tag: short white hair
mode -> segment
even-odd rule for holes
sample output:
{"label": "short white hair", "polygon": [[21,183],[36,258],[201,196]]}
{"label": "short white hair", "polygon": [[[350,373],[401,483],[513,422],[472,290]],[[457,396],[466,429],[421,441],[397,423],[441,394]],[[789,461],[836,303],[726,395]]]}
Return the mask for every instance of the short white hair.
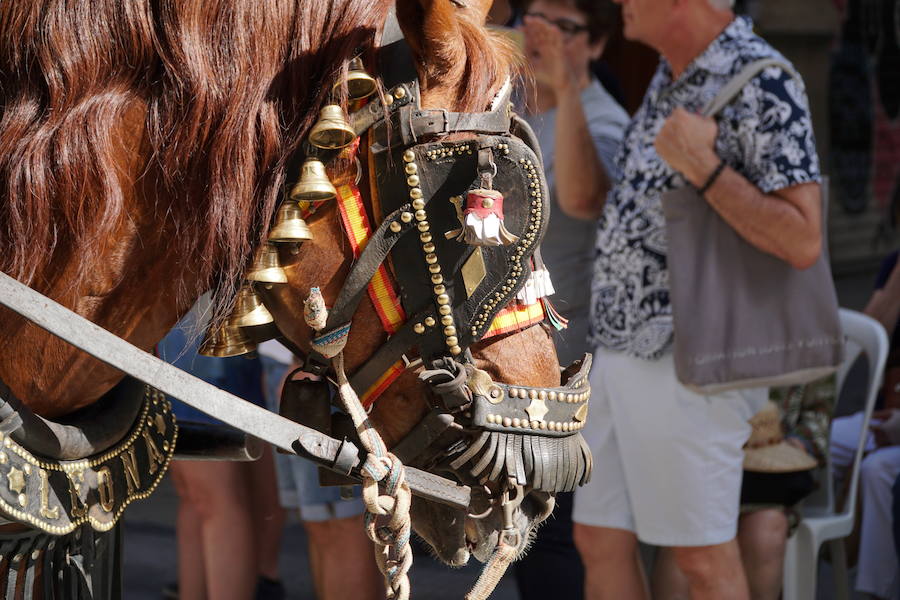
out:
{"label": "short white hair", "polygon": [[733,8],[734,4],[734,0],[708,0],[710,5],[714,8],[720,10],[724,10]]}

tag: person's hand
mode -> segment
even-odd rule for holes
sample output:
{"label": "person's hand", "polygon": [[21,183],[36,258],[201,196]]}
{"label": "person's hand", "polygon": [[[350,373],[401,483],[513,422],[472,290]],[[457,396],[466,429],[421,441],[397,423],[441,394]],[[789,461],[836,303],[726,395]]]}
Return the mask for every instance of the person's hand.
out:
{"label": "person's hand", "polygon": [[896,445],[900,444],[900,410],[896,409],[888,409],[874,412],[872,418],[881,421],[877,423],[870,424],[870,428],[873,432],[877,447]]}
{"label": "person's hand", "polygon": [[719,158],[716,156],[714,146],[718,128],[714,119],[690,113],[679,106],[666,120],[655,141],[655,147],[659,155],[673,169],[685,176],[690,182],[699,187],[703,185],[719,163]]}
{"label": "person's hand", "polygon": [[526,55],[532,66],[535,78],[540,83],[549,87],[556,93],[571,93],[571,88],[577,84],[575,75],[569,63],[565,48],[565,40],[562,32],[557,28],[539,17],[525,15],[523,31],[524,29]]}

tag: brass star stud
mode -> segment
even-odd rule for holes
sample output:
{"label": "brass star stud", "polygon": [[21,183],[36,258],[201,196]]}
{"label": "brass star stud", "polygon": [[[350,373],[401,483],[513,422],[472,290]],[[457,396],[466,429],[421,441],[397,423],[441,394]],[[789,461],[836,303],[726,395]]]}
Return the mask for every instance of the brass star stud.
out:
{"label": "brass star stud", "polygon": [[539,398],[534,398],[525,410],[528,414],[531,421],[543,422],[545,416],[549,409],[548,409],[544,400]]}
{"label": "brass star stud", "polygon": [[26,484],[24,474],[22,471],[14,467],[13,466],[7,474],[9,488],[13,493],[20,494],[25,488]]}

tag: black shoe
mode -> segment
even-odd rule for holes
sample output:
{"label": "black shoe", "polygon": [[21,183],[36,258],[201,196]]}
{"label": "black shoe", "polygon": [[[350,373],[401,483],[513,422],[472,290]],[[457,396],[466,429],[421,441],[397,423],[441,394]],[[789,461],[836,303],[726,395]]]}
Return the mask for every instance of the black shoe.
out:
{"label": "black shoe", "polygon": [[283,584],[279,581],[260,576],[257,582],[255,600],[285,600],[285,590]]}

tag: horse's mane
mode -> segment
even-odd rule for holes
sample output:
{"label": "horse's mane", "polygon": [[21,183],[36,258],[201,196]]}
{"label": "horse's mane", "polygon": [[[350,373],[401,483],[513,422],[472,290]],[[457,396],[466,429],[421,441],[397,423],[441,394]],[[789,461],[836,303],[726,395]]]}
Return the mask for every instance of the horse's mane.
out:
{"label": "horse's mane", "polygon": [[[187,258],[204,284],[229,294],[235,287],[254,247],[263,239],[284,181],[285,164],[315,119],[346,59],[361,51],[370,58],[373,42],[391,2],[384,0],[103,0],[89,1],[0,2],[0,269],[27,283],[44,284],[35,280],[61,247],[81,258],[82,270],[71,284],[78,288],[100,256],[104,243],[128,216],[126,197],[132,184],[153,191],[174,232],[169,250]],[[508,68],[508,55],[485,49],[481,27],[466,23],[462,30],[469,51],[464,109],[485,97]],[[135,132],[143,153],[138,182],[122,176],[123,141],[115,130],[137,106],[143,119],[143,131]]]}

